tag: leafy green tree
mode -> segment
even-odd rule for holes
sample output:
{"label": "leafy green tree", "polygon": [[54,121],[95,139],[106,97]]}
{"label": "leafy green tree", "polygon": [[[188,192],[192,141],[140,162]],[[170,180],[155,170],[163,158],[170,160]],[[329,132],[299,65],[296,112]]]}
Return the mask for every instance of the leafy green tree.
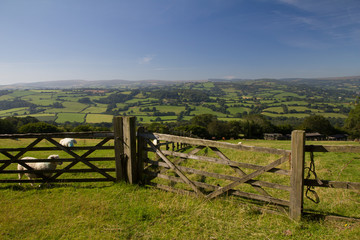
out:
{"label": "leafy green tree", "polygon": [[152,132],[163,133],[169,133],[169,127],[164,124],[155,122],[150,124],[145,125],[145,127],[148,131]]}
{"label": "leafy green tree", "polygon": [[0,133],[3,134],[7,134],[16,133],[17,129],[16,130],[16,125],[13,124],[9,121],[5,119],[0,119]]}
{"label": "leafy green tree", "polygon": [[174,130],[178,132],[185,133],[186,136],[194,136],[194,135],[201,138],[209,138],[209,134],[206,127],[201,126],[192,124],[188,125],[182,125],[178,127],[177,126]]}
{"label": "leafy green tree", "polygon": [[46,133],[59,132],[60,130],[57,126],[43,122],[37,122],[35,123],[29,123],[24,125],[19,128],[19,132],[22,133]]}
{"label": "leafy green tree", "polygon": [[242,129],[243,124],[242,121],[230,121],[227,123],[228,127],[228,138],[232,138],[236,139],[239,138],[239,134],[242,133]]}
{"label": "leafy green tree", "polygon": [[76,126],[73,130],[73,132],[89,132],[94,131],[94,127],[93,127],[90,125],[78,125],[80,126]]}
{"label": "leafy green tree", "polygon": [[344,127],[348,132],[352,138],[359,138],[360,136],[360,104],[357,104],[354,109],[351,110],[345,122],[345,126]]}
{"label": "leafy green tree", "polygon": [[276,128],[276,132],[279,133],[286,134],[290,134],[293,130],[294,129],[293,126],[287,123],[285,123],[283,124],[277,125]]}
{"label": "leafy green tree", "polygon": [[215,139],[229,138],[230,133],[230,129],[228,124],[227,123],[222,121],[215,120],[208,124],[208,131],[210,135],[211,136],[217,138]]}
{"label": "leafy green tree", "polygon": [[262,138],[265,132],[266,133],[270,133],[274,132],[275,128],[275,126],[267,119],[262,115],[258,114],[253,114],[245,116],[243,124],[243,131],[245,138]]}
{"label": "leafy green tree", "polygon": [[218,119],[217,118],[215,115],[209,114],[201,114],[192,118],[190,121],[192,124],[202,126],[207,128],[208,124],[209,124],[214,121]]}
{"label": "leafy green tree", "polygon": [[90,98],[88,97],[82,97],[84,98],[79,98],[78,101],[80,103],[88,104],[92,104],[92,102]]}
{"label": "leafy green tree", "polygon": [[329,135],[336,133],[336,131],[334,127],[333,127],[328,119],[323,116],[319,115],[312,115],[310,116],[305,118],[300,126],[300,129],[304,130],[307,132],[317,132],[322,134]]}
{"label": "leafy green tree", "polygon": [[53,108],[64,108],[63,104],[60,102],[54,102],[52,105]]}
{"label": "leafy green tree", "polygon": [[33,117],[28,116],[26,117],[8,117],[4,119],[7,121],[8,121],[17,129],[26,124],[30,123],[34,123],[39,122],[39,120]]}

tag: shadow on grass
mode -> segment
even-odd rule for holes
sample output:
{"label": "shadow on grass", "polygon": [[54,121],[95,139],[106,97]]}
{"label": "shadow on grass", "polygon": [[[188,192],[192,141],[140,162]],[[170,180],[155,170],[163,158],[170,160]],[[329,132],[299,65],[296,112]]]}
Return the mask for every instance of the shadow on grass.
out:
{"label": "shadow on grass", "polygon": [[311,222],[312,221],[317,221],[315,222],[322,221],[332,220],[341,221],[349,221],[360,222],[360,218],[358,217],[350,216],[346,216],[329,212],[313,212],[308,210],[303,212],[303,220]]}

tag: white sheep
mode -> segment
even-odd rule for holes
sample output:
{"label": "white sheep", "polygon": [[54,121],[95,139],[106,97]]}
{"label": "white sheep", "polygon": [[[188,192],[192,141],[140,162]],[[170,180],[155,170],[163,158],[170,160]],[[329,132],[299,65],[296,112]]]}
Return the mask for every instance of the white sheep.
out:
{"label": "white sheep", "polygon": [[[29,166],[35,170],[55,170],[57,166],[57,165],[61,165],[63,163],[61,161],[57,162],[51,161],[53,162],[31,162],[25,163]],[[42,177],[34,173],[19,173],[18,176],[19,180],[21,179],[24,174],[31,180],[33,179],[40,178]],[[23,166],[19,164],[18,163],[17,169],[23,171],[28,169]],[[50,159],[59,159],[59,155],[51,155],[47,158]],[[54,174],[52,173],[43,173],[42,175],[48,177],[50,177]],[[31,157],[25,157],[21,159],[23,160],[30,159],[35,159],[37,158]],[[30,184],[33,186],[33,183]]]}
{"label": "white sheep", "polygon": [[60,144],[66,147],[73,147],[76,142],[77,144],[77,141],[75,139],[71,138],[65,138],[60,140]]}

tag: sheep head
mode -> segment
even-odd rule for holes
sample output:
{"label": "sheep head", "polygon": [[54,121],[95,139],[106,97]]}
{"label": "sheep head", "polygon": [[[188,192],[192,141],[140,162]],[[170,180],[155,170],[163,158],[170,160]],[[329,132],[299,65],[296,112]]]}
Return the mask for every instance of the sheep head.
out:
{"label": "sheep head", "polygon": [[[47,158],[50,159],[59,159],[59,155],[51,155]],[[55,164],[60,165],[63,163],[60,161],[58,162],[54,162]]]}

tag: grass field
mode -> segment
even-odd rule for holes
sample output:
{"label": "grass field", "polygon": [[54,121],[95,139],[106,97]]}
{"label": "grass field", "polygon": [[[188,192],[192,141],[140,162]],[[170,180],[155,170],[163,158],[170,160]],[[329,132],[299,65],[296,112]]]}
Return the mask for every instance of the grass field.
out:
{"label": "grass field", "polygon": [[[143,186],[130,185],[123,183],[70,183],[66,184],[54,184],[50,187],[31,187],[28,183],[21,186],[14,184],[0,184],[0,238],[5,240],[10,239],[297,239],[357,239],[360,234],[360,222],[327,220],[307,217],[301,222],[294,222],[284,215],[277,215],[259,211],[252,205],[238,198],[223,196],[211,201],[206,201],[200,198],[174,194]],[[359,203],[360,199],[359,193],[355,191],[316,188],[321,200],[318,206],[305,198],[305,209],[328,213],[342,214],[355,217],[360,217]],[[360,176],[359,172],[360,164],[358,160],[353,160],[358,155],[346,154],[316,153],[315,158],[317,170],[320,178],[330,177],[335,180],[360,181]],[[240,140],[246,145],[290,149],[290,141]],[[254,163],[263,161],[248,151],[233,155],[229,152],[224,152],[234,161],[236,157],[251,159]],[[352,142],[307,142],[307,144],[345,144],[360,145]],[[15,144],[15,140],[0,140],[0,147],[8,147]],[[16,146],[26,146],[31,141],[28,139],[16,141]],[[94,144],[96,140],[80,140],[78,145]],[[44,157],[49,153],[33,152],[35,157]],[[111,150],[102,156],[113,155]],[[114,167],[110,162],[108,167]]]}
{"label": "grass field", "polygon": [[34,117],[40,120],[41,121],[55,121],[56,117],[55,114],[32,114],[28,116]]}
{"label": "grass field", "polygon": [[[112,111],[122,115],[130,115],[139,117],[148,116],[139,109],[156,107],[161,114],[170,116],[165,120],[172,118],[168,112],[174,112],[178,117],[187,105],[192,108],[191,115],[212,114],[226,120],[230,120],[245,111],[249,113],[260,113],[270,117],[277,118],[291,117],[300,118],[307,117],[311,113],[333,118],[346,118],[351,107],[350,102],[354,102],[355,95],[333,90],[329,95],[325,88],[320,91],[316,88],[281,83],[265,80],[260,81],[238,82],[192,82],[176,83],[165,86],[158,85],[150,86],[146,88],[136,87],[132,90],[123,88],[115,89],[93,89],[35,90],[11,90],[7,92],[1,92],[5,95],[0,96],[0,117],[15,116],[28,116],[29,112],[41,114],[70,113],[106,114],[107,107],[113,107]],[[166,91],[177,92],[188,91],[188,93],[194,90],[198,91],[190,99],[185,99],[180,95],[176,97],[163,95]],[[129,95],[129,98],[113,100],[116,94]],[[283,114],[282,104],[288,106],[289,113]],[[64,108],[53,108],[54,103],[61,103]],[[37,105],[30,108],[24,101]],[[74,117],[69,119],[61,119],[61,122],[74,120]],[[85,101],[84,97],[91,101],[86,104],[80,103]],[[203,105],[214,106],[213,110]],[[28,106],[19,111],[18,107]],[[97,100],[101,100],[104,104],[97,103]],[[234,108],[234,104],[242,105]],[[96,118],[90,120],[93,124]],[[227,110],[229,114],[222,114]],[[178,106],[170,106],[174,103]],[[13,109],[6,109],[13,106]],[[202,99],[202,95],[207,96]],[[152,113],[148,113],[150,118]]]}
{"label": "grass field", "polygon": [[86,119],[86,123],[91,123],[108,122],[112,122],[114,116],[110,115],[100,114],[87,114]]}
{"label": "grass field", "polygon": [[73,122],[84,122],[85,114],[75,113],[58,113],[57,116],[56,122],[59,123],[65,123],[66,121]]}
{"label": "grass field", "polygon": [[10,116],[15,114],[22,115],[26,112],[27,112],[28,108],[21,107],[23,108],[14,108],[6,110],[4,110],[0,111],[0,117],[7,116],[11,115]]}

